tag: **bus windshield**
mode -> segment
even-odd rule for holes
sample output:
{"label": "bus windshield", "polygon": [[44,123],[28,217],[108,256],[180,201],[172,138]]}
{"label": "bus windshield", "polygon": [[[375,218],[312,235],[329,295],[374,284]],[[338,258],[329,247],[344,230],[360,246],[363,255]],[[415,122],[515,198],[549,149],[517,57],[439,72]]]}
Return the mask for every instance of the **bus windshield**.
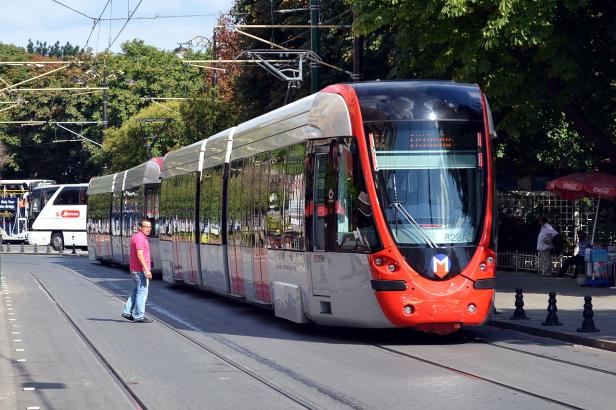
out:
{"label": "bus windshield", "polygon": [[364,123],[366,134],[373,152],[374,167],[376,171],[378,192],[387,223],[394,238],[399,245],[439,247],[445,245],[469,245],[477,243],[484,200],[484,179],[482,149],[483,122],[479,121],[442,121],[418,120],[414,121],[370,121]]}
{"label": "bus windshield", "polygon": [[32,191],[30,195],[29,218],[34,219],[38,216],[49,200],[53,195],[60,187],[56,186],[54,187],[49,187],[37,188]]}

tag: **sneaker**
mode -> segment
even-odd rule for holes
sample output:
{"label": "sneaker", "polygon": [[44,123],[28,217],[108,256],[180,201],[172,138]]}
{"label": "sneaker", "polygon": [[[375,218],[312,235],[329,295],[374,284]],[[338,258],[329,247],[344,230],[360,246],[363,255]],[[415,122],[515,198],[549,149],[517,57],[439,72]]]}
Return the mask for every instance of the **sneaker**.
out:
{"label": "sneaker", "polygon": [[134,319],[133,322],[136,323],[152,323],[153,321],[152,319],[145,317],[144,317],[140,319]]}
{"label": "sneaker", "polygon": [[126,319],[132,321],[134,321],[134,319],[132,315],[133,314],[129,315],[123,313],[121,316]]}

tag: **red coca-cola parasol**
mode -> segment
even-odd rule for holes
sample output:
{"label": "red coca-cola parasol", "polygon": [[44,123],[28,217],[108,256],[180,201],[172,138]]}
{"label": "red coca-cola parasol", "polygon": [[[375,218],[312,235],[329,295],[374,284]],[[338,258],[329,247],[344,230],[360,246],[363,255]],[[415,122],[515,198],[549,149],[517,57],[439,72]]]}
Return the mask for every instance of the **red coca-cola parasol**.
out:
{"label": "red coca-cola parasol", "polygon": [[591,241],[591,245],[594,240],[598,212],[601,199],[607,199],[616,200],[616,176],[600,173],[575,173],[549,181],[546,185],[546,189],[567,200],[573,200],[585,197],[589,197],[598,198],[597,206]]}

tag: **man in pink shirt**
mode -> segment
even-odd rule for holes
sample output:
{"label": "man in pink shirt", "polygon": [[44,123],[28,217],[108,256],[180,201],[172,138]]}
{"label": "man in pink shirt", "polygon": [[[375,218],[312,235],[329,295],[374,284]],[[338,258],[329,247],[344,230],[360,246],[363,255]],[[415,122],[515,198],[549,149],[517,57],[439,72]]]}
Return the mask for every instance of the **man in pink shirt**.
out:
{"label": "man in pink shirt", "polygon": [[130,271],[135,286],[130,295],[126,303],[122,316],[136,323],[149,323],[153,321],[145,316],[145,308],[148,291],[149,280],[152,278],[148,237],[152,228],[151,222],[145,218],[138,222],[139,231],[131,237],[130,248]]}

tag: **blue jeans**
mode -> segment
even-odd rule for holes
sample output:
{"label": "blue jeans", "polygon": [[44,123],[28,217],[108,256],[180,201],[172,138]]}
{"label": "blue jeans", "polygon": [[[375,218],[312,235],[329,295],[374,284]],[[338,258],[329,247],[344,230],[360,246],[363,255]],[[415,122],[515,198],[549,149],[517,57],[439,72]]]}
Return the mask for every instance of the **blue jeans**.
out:
{"label": "blue jeans", "polygon": [[139,272],[130,272],[135,286],[130,295],[126,303],[123,314],[127,315],[131,315],[134,309],[133,319],[137,320],[143,318],[145,314],[145,308],[148,291],[149,280],[145,277],[145,273],[143,271]]}

